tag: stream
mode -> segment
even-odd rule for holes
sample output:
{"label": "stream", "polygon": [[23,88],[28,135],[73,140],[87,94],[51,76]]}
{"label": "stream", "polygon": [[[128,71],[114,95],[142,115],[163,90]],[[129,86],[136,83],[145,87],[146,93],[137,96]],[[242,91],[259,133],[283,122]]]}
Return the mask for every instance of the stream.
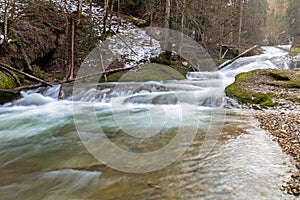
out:
{"label": "stream", "polygon": [[[186,80],[178,81],[151,82],[105,83],[85,89],[61,101],[57,101],[59,86],[51,88],[41,88],[21,93],[23,97],[0,107],[0,200],[20,199],[24,200],[57,199],[99,199],[103,200],[116,199],[202,199],[206,200],[229,199],[284,199],[289,198],[278,189],[290,176],[289,172],[293,167],[289,157],[282,153],[278,144],[272,141],[272,137],[260,128],[257,121],[251,115],[252,111],[226,107],[224,87],[234,81],[235,74],[259,68],[290,68],[289,62],[284,51],[275,47],[264,47],[265,54],[240,59],[218,72],[197,72],[189,73]],[[176,140],[178,135],[185,139],[183,143],[177,142],[175,148],[179,151],[183,149],[182,153],[173,155],[173,150],[163,152],[153,160],[145,156],[134,162],[113,151],[92,146],[107,139],[124,151],[142,155],[148,152],[156,152]],[[65,85],[65,91],[72,90],[72,85]]]}

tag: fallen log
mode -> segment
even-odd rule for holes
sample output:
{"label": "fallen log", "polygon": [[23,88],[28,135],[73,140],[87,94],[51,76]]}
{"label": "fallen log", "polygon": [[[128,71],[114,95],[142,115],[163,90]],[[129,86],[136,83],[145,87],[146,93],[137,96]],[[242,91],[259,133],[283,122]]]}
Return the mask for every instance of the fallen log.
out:
{"label": "fallen log", "polygon": [[8,65],[1,62],[0,63],[0,68],[7,70],[8,69],[10,70],[18,73],[24,75],[24,76],[36,81],[52,87],[53,85],[45,81],[34,76],[29,74],[16,69]]}
{"label": "fallen log", "polygon": [[121,71],[129,70],[133,68],[134,67],[129,67],[127,68],[118,68],[114,69],[101,72],[99,72],[92,74],[87,75],[75,78],[76,79],[70,80],[66,80],[59,82],[62,83],[67,83],[74,82],[82,80],[93,77],[98,76],[102,76],[104,74],[109,74]]}
{"label": "fallen log", "polygon": [[30,89],[38,88],[39,87],[43,86],[43,84],[41,83],[37,84],[25,86],[23,86],[12,89],[1,89],[0,87],[0,92],[7,93],[17,94],[20,93],[21,90]]}
{"label": "fallen log", "polygon": [[232,63],[241,57],[253,50],[259,47],[260,46],[256,45],[246,50],[234,58],[222,64],[218,67],[218,70],[220,70]]}
{"label": "fallen log", "polygon": [[[60,82],[62,85],[60,89],[59,96],[60,99],[63,99],[62,95],[63,85],[64,83],[68,83],[78,81],[83,80],[87,78],[98,76],[102,76],[104,74],[109,74],[121,71],[129,70],[133,68],[134,67],[131,67],[127,68],[118,68],[110,70],[104,71],[105,72],[100,72],[93,74],[88,75],[79,77],[71,80],[65,80]],[[12,89],[1,89],[0,87],[0,92],[16,94],[20,93],[20,91],[28,89],[32,89],[40,87],[46,84],[44,83],[40,83],[38,84],[31,85],[25,86],[23,86]],[[49,83],[48,82],[49,86],[53,86],[53,85]],[[1,65],[4,63],[0,63],[0,67],[1,69]]]}

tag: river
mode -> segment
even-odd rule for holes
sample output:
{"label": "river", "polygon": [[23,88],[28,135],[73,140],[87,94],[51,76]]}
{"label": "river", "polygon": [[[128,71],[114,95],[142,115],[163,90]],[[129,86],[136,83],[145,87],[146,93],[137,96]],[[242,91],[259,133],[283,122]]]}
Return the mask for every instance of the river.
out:
{"label": "river", "polygon": [[[20,199],[24,200],[47,199],[99,199],[103,200],[116,199],[215,199],[284,199],[289,198],[279,190],[280,186],[290,175],[289,171],[293,168],[289,157],[282,153],[278,144],[272,141],[272,137],[260,128],[257,122],[251,115],[252,111],[227,107],[224,94],[224,87],[233,81],[236,74],[258,68],[289,68],[286,52],[275,47],[264,47],[265,52],[263,55],[240,59],[219,72],[204,73],[198,72],[188,74],[187,79],[182,81],[111,83],[99,84],[97,91],[94,86],[61,101],[57,101],[59,86],[51,88],[41,88],[21,93],[23,98],[0,106],[0,200]],[[125,151],[143,155],[148,152],[156,152],[176,140],[178,134],[185,142],[177,142],[175,148],[180,151],[164,151],[152,160],[147,155],[137,160],[122,160],[123,156],[109,149],[100,148],[101,152],[93,144],[107,140]],[[66,90],[71,90],[70,86],[66,85]]]}

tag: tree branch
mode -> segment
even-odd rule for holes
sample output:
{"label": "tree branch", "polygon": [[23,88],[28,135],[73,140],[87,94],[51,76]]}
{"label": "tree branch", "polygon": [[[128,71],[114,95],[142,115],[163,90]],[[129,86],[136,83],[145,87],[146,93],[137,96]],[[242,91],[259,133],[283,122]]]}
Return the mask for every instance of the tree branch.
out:
{"label": "tree branch", "polygon": [[53,85],[45,81],[34,76],[21,71],[14,68],[8,65],[1,62],[0,63],[0,68],[4,69],[8,69],[15,72],[19,73],[31,79],[44,84],[52,87]]}

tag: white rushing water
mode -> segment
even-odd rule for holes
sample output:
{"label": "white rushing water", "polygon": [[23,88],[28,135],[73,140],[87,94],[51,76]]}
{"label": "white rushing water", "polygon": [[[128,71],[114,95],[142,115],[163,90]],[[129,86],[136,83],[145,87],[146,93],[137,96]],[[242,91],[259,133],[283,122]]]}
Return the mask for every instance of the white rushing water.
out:
{"label": "white rushing water", "polygon": [[[279,146],[263,131],[258,126],[256,121],[245,112],[238,110],[224,110],[224,87],[233,81],[234,76],[240,72],[260,68],[285,67],[285,53],[273,47],[264,47],[265,54],[253,57],[240,59],[219,72],[201,72],[189,73],[184,81],[107,83],[87,86],[72,96],[72,85],[66,85],[64,91],[67,98],[61,101],[57,100],[59,86],[51,88],[41,88],[21,93],[23,97],[0,107],[0,199],[159,199],[281,199],[286,198],[279,189],[281,183],[287,179],[291,164],[288,157],[282,153]],[[139,153],[156,151],[169,143],[181,128],[187,136],[191,130],[196,130],[196,136],[191,143],[180,142],[176,148],[186,145],[187,151],[174,163],[160,170],[143,174],[132,174],[113,170],[95,159],[85,148],[82,142],[82,137],[101,142],[106,137],[116,145],[127,151]],[[75,126],[74,119],[80,124],[79,130],[87,130],[79,135]],[[89,120],[92,112],[97,117],[97,124]],[[117,160],[118,156],[111,153],[110,157]],[[107,148],[103,153],[110,152]],[[276,64],[279,59],[283,61]]]}

